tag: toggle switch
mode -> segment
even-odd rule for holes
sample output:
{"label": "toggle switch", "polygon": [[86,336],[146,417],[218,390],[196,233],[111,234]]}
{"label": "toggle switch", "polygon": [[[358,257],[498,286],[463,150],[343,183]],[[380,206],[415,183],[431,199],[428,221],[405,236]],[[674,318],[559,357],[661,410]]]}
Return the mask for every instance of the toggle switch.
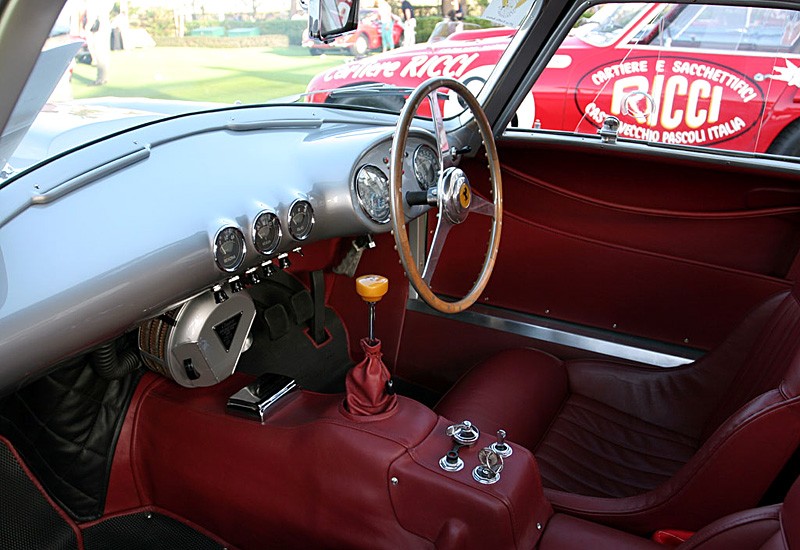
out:
{"label": "toggle switch", "polygon": [[504,458],[507,458],[512,455],[513,451],[512,447],[505,440],[507,435],[505,431],[501,429],[497,431],[497,441],[491,444],[489,448]]}

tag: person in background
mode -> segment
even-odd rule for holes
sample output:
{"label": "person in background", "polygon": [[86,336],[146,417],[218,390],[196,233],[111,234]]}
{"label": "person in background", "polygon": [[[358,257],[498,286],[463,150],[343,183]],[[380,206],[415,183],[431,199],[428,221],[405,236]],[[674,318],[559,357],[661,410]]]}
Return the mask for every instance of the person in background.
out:
{"label": "person in background", "polygon": [[414,45],[416,41],[415,36],[416,21],[413,6],[409,0],[403,0],[401,7],[403,20],[404,34],[403,46]]}
{"label": "person in background", "polygon": [[86,5],[85,30],[86,42],[92,57],[92,62],[96,65],[97,71],[96,79],[91,85],[103,85],[107,83],[111,48],[111,32],[110,13],[114,3],[109,0],[88,0]]}
{"label": "person in background", "polygon": [[392,15],[391,7],[386,0],[378,0],[378,8],[381,25],[382,49],[383,52],[394,48],[393,31],[394,23]]}
{"label": "person in background", "polygon": [[447,14],[444,20],[446,23],[446,27],[443,33],[442,32],[443,36],[448,36],[453,33],[463,31],[463,19],[459,15],[460,12],[457,12],[451,9]]}

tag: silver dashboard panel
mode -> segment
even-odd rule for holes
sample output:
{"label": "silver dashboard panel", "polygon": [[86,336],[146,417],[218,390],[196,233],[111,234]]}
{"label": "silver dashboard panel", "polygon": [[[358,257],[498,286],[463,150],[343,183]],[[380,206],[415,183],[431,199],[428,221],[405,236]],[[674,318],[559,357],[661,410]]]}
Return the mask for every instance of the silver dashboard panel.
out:
{"label": "silver dashboard panel", "polygon": [[[59,361],[105,341],[228,278],[214,263],[213,240],[217,231],[228,224],[241,229],[246,238],[247,255],[236,275],[272,257],[307,243],[342,236],[389,231],[389,225],[375,224],[360,209],[352,185],[354,174],[364,161],[381,161],[390,144],[396,118],[389,115],[329,109],[316,105],[299,105],[238,108],[179,117],[151,123],[76,150],[9,181],[0,191],[0,388],[7,392]],[[280,245],[269,257],[257,254],[251,238],[254,220],[264,209],[277,213],[285,230]],[[298,243],[285,231],[288,208],[298,198],[312,203],[316,222],[308,239]],[[419,129],[409,147],[434,138]],[[404,183],[410,191],[418,188],[410,169]]]}

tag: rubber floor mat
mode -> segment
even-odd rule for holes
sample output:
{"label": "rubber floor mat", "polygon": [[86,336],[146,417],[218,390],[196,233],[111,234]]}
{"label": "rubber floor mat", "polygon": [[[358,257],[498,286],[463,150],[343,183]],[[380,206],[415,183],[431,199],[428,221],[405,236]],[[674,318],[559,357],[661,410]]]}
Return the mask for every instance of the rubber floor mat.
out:
{"label": "rubber floor mat", "polygon": [[222,550],[224,547],[188,526],[167,516],[153,512],[140,512],[138,513],[110,518],[83,530],[84,550]]}
{"label": "rubber floor mat", "polygon": [[0,548],[7,550],[77,550],[78,546],[76,534],[70,524],[51,504],[34,483],[22,466],[6,440],[0,438]]}

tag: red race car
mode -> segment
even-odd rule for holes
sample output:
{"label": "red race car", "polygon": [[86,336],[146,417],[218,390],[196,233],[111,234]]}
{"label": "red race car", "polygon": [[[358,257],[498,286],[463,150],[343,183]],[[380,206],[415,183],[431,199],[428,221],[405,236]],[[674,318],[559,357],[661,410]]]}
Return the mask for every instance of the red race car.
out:
{"label": "red race car", "polygon": [[[380,50],[382,46],[380,17],[377,9],[360,9],[358,28],[354,31],[338,37],[328,44],[312,38],[306,33],[303,42],[303,46],[307,47],[312,55],[318,55],[331,51],[341,51],[348,52],[355,56],[362,56],[372,50]],[[401,46],[403,37],[403,27],[399,17],[393,14],[394,24],[392,36],[395,48]]]}
{"label": "red race car", "polygon": [[[518,110],[513,126],[595,134],[609,114],[619,118],[618,137],[670,144],[715,147],[750,152],[800,155],[800,22],[795,22],[793,12],[726,6],[624,3],[608,4],[584,18],[565,39]],[[501,28],[456,33],[439,42],[420,45],[332,68],[318,75],[309,83],[308,92],[326,91],[367,83],[383,83],[412,88],[431,76],[451,76],[467,84],[472,90],[480,89],[516,30]],[[328,102],[353,102],[342,89],[325,97]]]}

